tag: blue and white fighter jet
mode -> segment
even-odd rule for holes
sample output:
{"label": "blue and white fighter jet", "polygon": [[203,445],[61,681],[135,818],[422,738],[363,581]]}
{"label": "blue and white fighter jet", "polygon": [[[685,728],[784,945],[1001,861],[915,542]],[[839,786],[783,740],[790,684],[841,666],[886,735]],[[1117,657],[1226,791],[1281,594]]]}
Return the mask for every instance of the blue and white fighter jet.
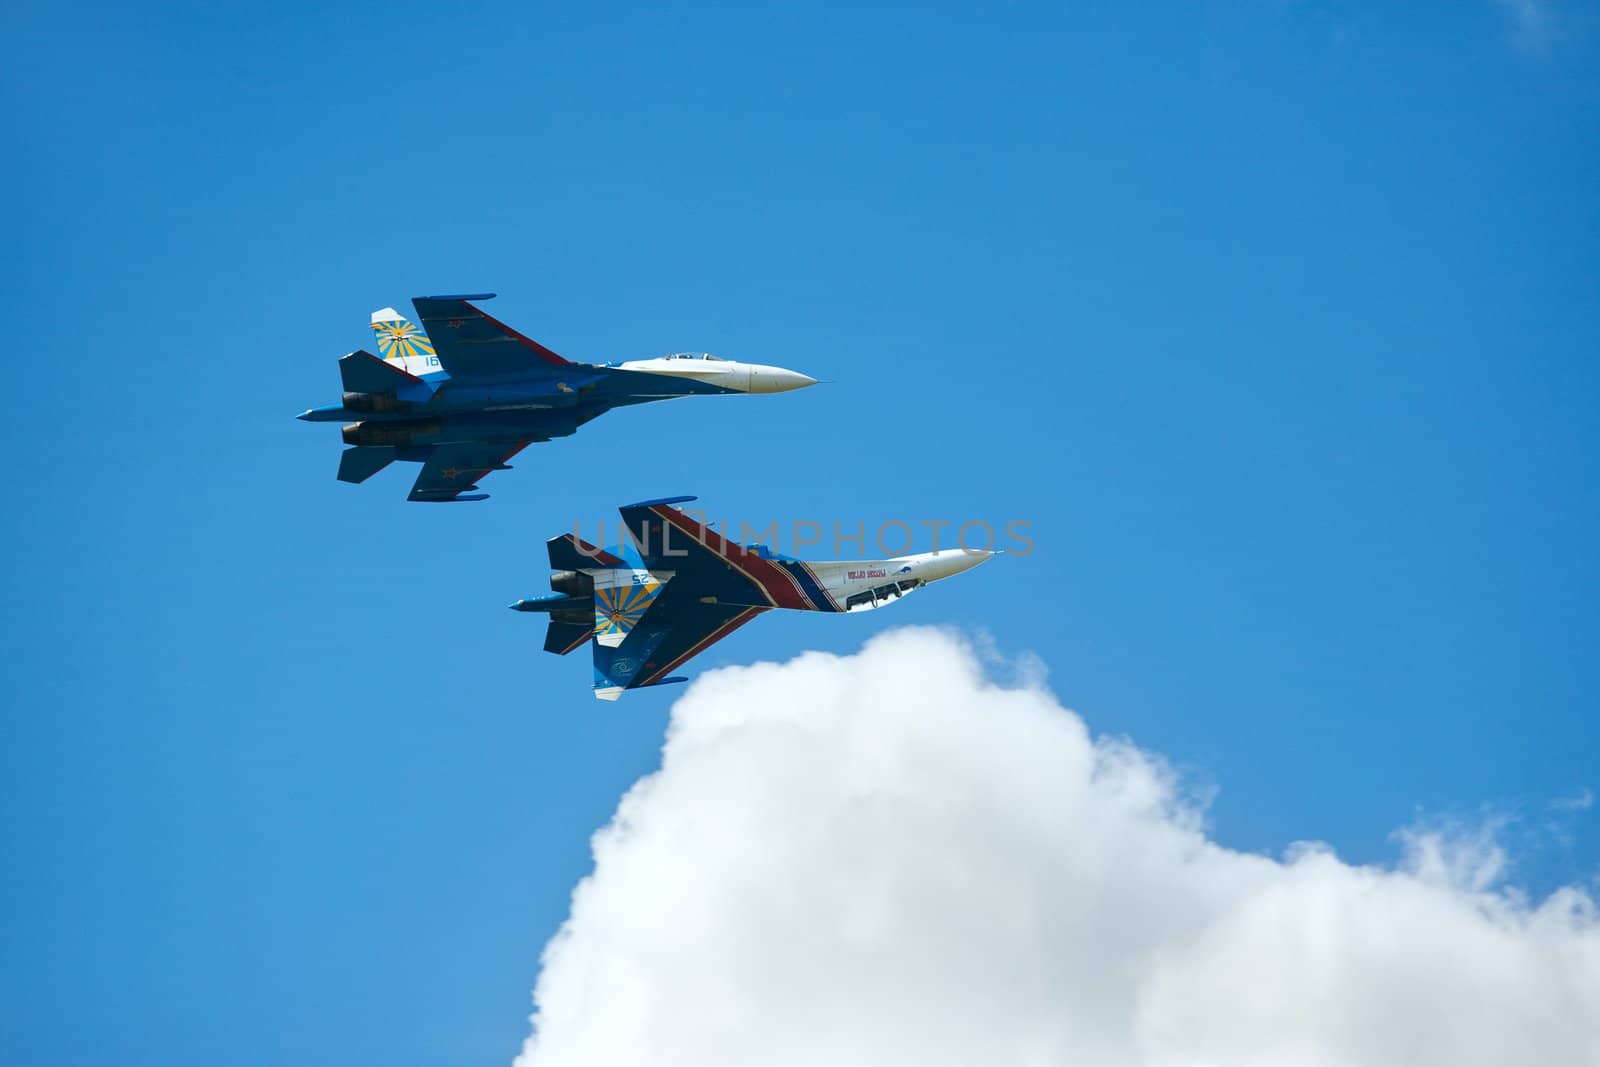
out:
{"label": "blue and white fighter jet", "polygon": [[933,582],[968,570],[999,553],[958,548],[880,560],[805,562],[774,553],[760,543],[748,546],[729,540],[673,505],[696,499],[688,496],[637,503],[620,509],[625,534],[619,555],[596,547],[569,533],[547,541],[553,593],[514,602],[512,610],[549,614],[544,650],[563,656],[592,641],[595,697],[615,701],[625,690],[684,681],[671,672],[759,615],[775,608],[832,612],[857,612],[881,607]]}
{"label": "blue and white fighter jet", "polygon": [[344,389],[342,403],[309,409],[297,417],[311,422],[342,422],[345,443],[337,478],[359,484],[397,459],[424,464],[408,497],[409,501],[449,502],[486,499],[475,484],[487,473],[510,469],[506,461],[528,445],[575,433],[578,427],[616,407],[692,395],[783,392],[814,384],[816,379],[778,367],[729,361],[701,353],[599,365],[569,361],[483,312],[471,302],[493,298],[494,294],[413,298],[421,330],[390,307],[373,313],[371,323],[380,355],[357,350],[338,361]]}

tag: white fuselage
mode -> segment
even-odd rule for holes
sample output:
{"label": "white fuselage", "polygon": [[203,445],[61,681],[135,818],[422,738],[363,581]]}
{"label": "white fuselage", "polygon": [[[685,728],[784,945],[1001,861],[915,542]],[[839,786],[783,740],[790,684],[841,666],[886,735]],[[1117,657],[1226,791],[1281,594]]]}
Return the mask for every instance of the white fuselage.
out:
{"label": "white fuselage", "polygon": [[775,366],[744,363],[702,354],[680,354],[625,362],[615,365],[620,369],[694,380],[742,393],[771,393],[791,390],[815,384],[816,380],[806,375]]}
{"label": "white fuselage", "polygon": [[[816,605],[799,609],[856,612],[879,608],[914,590],[972,568],[998,554],[992,551],[957,549],[942,550],[881,560],[821,561],[770,560],[791,574],[800,567],[814,579],[820,598],[807,591],[802,594],[806,602]],[[641,615],[648,603],[676,574],[666,569],[597,568],[585,571],[593,577],[596,594],[611,611],[625,610],[628,615]],[[607,611],[597,606],[596,631],[602,644],[620,642],[623,632],[607,626]],[[781,602],[773,605],[758,599],[761,582],[753,582],[750,606],[795,607]],[[779,582],[768,573],[763,575],[766,580]],[[809,587],[796,582],[796,587],[808,591]]]}
{"label": "white fuselage", "polygon": [[918,588],[972,568],[997,554],[991,551],[956,549],[945,549],[940,551],[905,556],[884,560],[810,562],[806,564],[841,610],[864,611],[883,606]]}

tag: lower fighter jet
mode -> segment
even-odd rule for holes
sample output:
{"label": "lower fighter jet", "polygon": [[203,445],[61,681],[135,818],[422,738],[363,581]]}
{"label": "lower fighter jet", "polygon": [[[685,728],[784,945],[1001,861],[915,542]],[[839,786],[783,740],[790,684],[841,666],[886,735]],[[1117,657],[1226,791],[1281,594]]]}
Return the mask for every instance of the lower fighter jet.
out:
{"label": "lower fighter jet", "polygon": [[544,649],[565,656],[593,639],[594,696],[614,701],[626,690],[688,680],[670,673],[763,612],[776,608],[850,613],[880,607],[930,583],[966,571],[999,553],[959,548],[873,561],[806,562],[779,555],[759,543],[748,547],[729,540],[672,505],[696,499],[685,495],[621,507],[624,536],[621,557],[568,534],[547,541],[553,593],[517,601],[512,610],[550,614]]}
{"label": "lower fighter jet", "polygon": [[352,447],[342,452],[337,478],[360,483],[396,460],[423,463],[408,500],[446,502],[486,499],[475,484],[488,472],[510,469],[506,461],[529,444],[572,434],[578,427],[615,407],[692,395],[781,392],[816,384],[812,377],[778,367],[732,361],[697,352],[599,366],[569,361],[483,312],[469,301],[490,299],[494,294],[413,298],[423,332],[390,307],[372,313],[371,324],[382,359],[362,350],[341,357],[342,403],[305,410],[298,418],[314,422],[343,422],[343,441]]}

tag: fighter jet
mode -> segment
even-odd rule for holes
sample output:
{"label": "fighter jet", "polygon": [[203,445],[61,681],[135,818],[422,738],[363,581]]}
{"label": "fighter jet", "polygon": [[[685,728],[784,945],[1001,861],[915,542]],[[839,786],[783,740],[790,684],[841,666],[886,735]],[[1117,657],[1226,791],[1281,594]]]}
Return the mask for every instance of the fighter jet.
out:
{"label": "fighter jet", "polygon": [[485,313],[471,302],[493,298],[490,294],[418,297],[412,301],[423,330],[392,308],[382,308],[370,317],[380,356],[360,350],[340,358],[343,402],[304,411],[298,418],[314,422],[343,422],[343,441],[352,447],[342,453],[337,478],[360,484],[395,460],[420,462],[423,466],[407,499],[414,501],[449,502],[487,499],[488,494],[475,492],[479,480],[490,472],[511,469],[506,461],[528,445],[575,433],[578,427],[615,407],[693,395],[782,392],[814,384],[816,379],[779,367],[730,361],[703,353],[681,353],[658,358],[597,365],[569,361]]}
{"label": "fighter jet", "polygon": [[931,583],[965,571],[1000,553],[957,548],[881,560],[808,563],[775,553],[760,543],[748,546],[730,540],[672,505],[696,499],[685,495],[629,505],[620,509],[624,534],[618,554],[593,546],[570,533],[547,541],[553,593],[520,600],[509,606],[514,610],[549,614],[544,650],[564,656],[592,640],[595,697],[615,701],[625,690],[685,681],[671,672],[759,615],[773,609],[855,613],[881,607]]}

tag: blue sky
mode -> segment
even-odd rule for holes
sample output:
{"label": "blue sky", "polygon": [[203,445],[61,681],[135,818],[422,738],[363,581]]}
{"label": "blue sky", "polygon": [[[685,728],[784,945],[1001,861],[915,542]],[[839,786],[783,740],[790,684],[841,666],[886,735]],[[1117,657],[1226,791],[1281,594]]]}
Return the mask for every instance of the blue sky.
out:
{"label": "blue sky", "polygon": [[[655,765],[671,690],[598,706],[585,663],[539,653],[540,627],[503,605],[545,588],[542,540],[633,499],[691,492],[730,520],[1028,520],[1038,549],[864,618],[768,617],[717,647],[694,667],[854,647],[893,623],[955,624],[1043,662],[1062,701],[1215,786],[1214,835],[1243,850],[1321,838],[1355,862],[1388,860],[1395,828],[1419,819],[1508,817],[1516,878],[1536,891],[1593,877],[1600,855],[1594,812],[1551,808],[1600,784],[1595,398],[1600,387],[1600,18],[1593,3],[1261,4],[974,11],[795,7],[539,10],[522,5],[126,9],[20,3],[6,8],[4,194],[15,408],[0,429],[15,481],[0,542],[7,554],[4,934],[0,1058],[9,1063],[506,1063],[522,1037],[536,961],[622,789]],[[422,292],[497,290],[492,312],[571,359],[629,359],[689,348],[797,368],[835,384],[777,397],[686,401],[613,414],[570,439],[527,450],[481,506],[407,505],[401,471],[356,487],[336,483],[337,433],[291,417],[337,397],[336,356],[368,344],[368,312]]]}

